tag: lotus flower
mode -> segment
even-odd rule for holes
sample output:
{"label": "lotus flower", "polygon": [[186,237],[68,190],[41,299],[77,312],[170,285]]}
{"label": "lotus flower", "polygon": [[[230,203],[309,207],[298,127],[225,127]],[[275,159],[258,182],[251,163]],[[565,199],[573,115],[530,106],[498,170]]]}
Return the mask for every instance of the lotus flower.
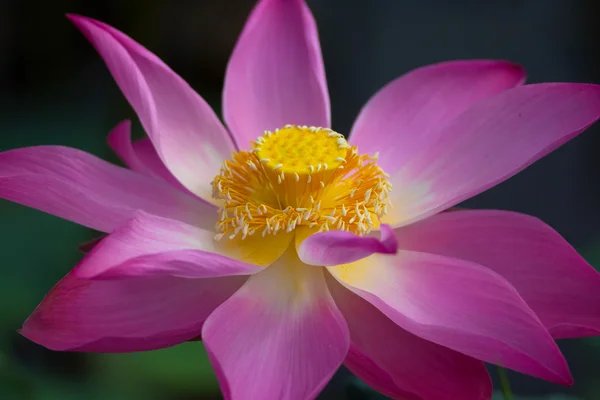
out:
{"label": "lotus flower", "polygon": [[559,83],[524,85],[524,69],[509,62],[483,60],[446,62],[414,70],[387,85],[364,106],[347,140],[331,129],[329,101],[316,24],[302,0],[262,0],[251,14],[227,67],[223,100],[225,128],[202,98],[158,58],[124,34],[103,23],[80,16],[69,17],[95,47],[138,116],[149,138],[131,142],[129,121],[121,123],[109,134],[109,143],[130,169],[117,167],[82,151],[54,145],[11,150],[0,154],[0,196],[108,234],[50,292],[24,324],[21,334],[49,349],[94,352],[128,352],[161,348],[202,337],[226,399],[313,399],[342,364],[375,389],[396,399],[490,399],[491,385],[484,361],[565,385],[573,381],[554,339],[596,335],[600,330],[600,277],[555,231],[536,218],[512,212],[480,210],[447,211],[460,202],[498,184],[585,130],[600,117],[600,86]]}

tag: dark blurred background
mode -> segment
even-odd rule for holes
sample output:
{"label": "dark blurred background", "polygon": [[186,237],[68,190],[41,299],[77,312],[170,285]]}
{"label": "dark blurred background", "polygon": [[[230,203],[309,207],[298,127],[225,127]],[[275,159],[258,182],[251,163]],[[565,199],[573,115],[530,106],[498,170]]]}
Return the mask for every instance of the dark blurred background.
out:
{"label": "dark blurred background", "polygon": [[[180,1],[0,0],[0,150],[42,144],[59,144],[82,149],[117,163],[104,141],[109,130],[124,118],[136,118],[93,49],[63,15],[68,12],[91,16],[118,27],[158,55],[196,89],[219,112],[225,66],[236,39],[254,2],[250,0],[210,0]],[[415,67],[439,61],[464,58],[508,59],[526,66],[530,82],[569,81],[600,83],[599,0],[308,0],[319,26],[332,103],[334,129],[347,133],[362,104],[385,83]],[[64,400],[77,399],[147,399],[152,400],[219,399],[218,386],[199,341],[160,351],[133,354],[107,355],[51,352],[20,337],[15,331],[46,293],[81,257],[76,246],[94,237],[93,231],[0,199],[0,399]],[[595,127],[507,182],[465,203],[466,207],[507,209],[536,215],[557,229],[596,267],[600,266],[600,126]],[[577,383],[568,389],[514,373],[508,374],[517,399],[600,399],[600,339],[561,341]],[[380,398],[345,371],[340,372],[319,398],[326,399],[371,399]],[[498,375],[491,369],[496,384]]]}

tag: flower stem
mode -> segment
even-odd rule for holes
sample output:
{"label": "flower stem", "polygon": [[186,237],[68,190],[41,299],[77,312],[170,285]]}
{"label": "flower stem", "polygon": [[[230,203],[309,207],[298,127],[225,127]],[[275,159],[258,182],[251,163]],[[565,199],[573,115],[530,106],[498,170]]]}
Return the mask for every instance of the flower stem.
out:
{"label": "flower stem", "polygon": [[513,396],[511,391],[510,384],[508,377],[505,370],[502,366],[497,366],[498,373],[500,380],[504,400],[513,400]]}

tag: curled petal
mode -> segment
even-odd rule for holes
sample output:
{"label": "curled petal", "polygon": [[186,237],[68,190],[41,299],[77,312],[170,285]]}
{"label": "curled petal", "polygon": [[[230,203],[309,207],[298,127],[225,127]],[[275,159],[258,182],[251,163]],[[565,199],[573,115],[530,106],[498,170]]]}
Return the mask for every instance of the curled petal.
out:
{"label": "curled petal", "polygon": [[203,322],[212,311],[238,289],[244,283],[245,277],[231,277],[196,280],[171,277],[155,277],[112,281],[79,279],[71,273],[64,278],[53,288],[23,325],[20,333],[29,339],[50,349],[92,352],[126,352],[151,350],[175,345],[196,337],[200,334]]}
{"label": "curled petal", "polygon": [[406,225],[446,209],[507,179],[585,130],[600,117],[600,85],[549,83],[521,86],[480,101],[432,134],[428,140],[430,145],[413,156],[391,179],[394,189],[391,196],[394,207],[384,221],[394,226]]}
{"label": "curled petal", "polygon": [[83,243],[78,246],[78,250],[83,253],[86,254],[90,252],[99,242],[107,236],[104,234],[100,236]]}
{"label": "curled petal", "polygon": [[[353,262],[366,257],[374,253],[394,254],[397,250],[398,244],[395,236],[392,230],[388,225],[382,224],[380,227],[380,239],[372,236],[358,236],[352,233],[344,231],[331,231],[315,233],[303,240],[297,245],[297,249],[299,257],[303,262],[310,265],[325,266],[331,266]],[[300,235],[297,233],[297,242]]]}
{"label": "curled petal", "polygon": [[376,307],[399,326],[422,338],[478,359],[503,366],[557,383],[572,384],[572,379],[565,360],[555,343],[534,313],[506,280],[489,269],[466,261],[418,252],[402,251],[392,256],[377,254],[353,264],[328,268],[337,280]]}
{"label": "curled petal", "polygon": [[91,42],[102,57],[115,80],[134,109],[164,164],[185,187],[208,201],[212,201],[210,182],[218,172],[222,161],[228,158],[231,152],[235,147],[228,133],[209,106],[192,88],[157,57],[139,44],[121,32],[101,22],[81,16],[69,15],[71,20]]}
{"label": "curled petal", "polygon": [[310,11],[303,0],[261,0],[249,18],[234,50],[227,68],[223,98],[223,108],[224,118],[234,135],[239,147],[244,149],[266,130],[273,130],[289,124],[329,127],[330,121],[330,107],[324,69],[316,25]]}
{"label": "curled petal", "polygon": [[553,229],[536,218],[512,212],[489,210],[466,210],[440,214],[396,230],[403,249],[437,254],[471,261],[490,268],[508,280],[515,288],[555,338],[591,336],[600,334],[600,274],[595,270]]}
{"label": "curled petal", "polygon": [[126,166],[135,171],[147,175],[152,175],[147,167],[138,158],[131,144],[131,121],[125,119],[112,129],[107,138],[108,144],[125,164]]}
{"label": "curled petal", "polygon": [[128,167],[133,170],[142,174],[160,178],[183,190],[187,190],[171,173],[166,167],[158,155],[150,140],[146,138],[133,142],[131,138],[131,122],[127,120],[120,122],[109,134],[108,139],[108,144]]}
{"label": "curled petal", "polygon": [[132,217],[139,210],[208,228],[212,226],[216,218],[216,208],[174,188],[168,184],[111,164],[92,155],[79,150],[58,146],[38,146],[7,151],[0,154],[0,197],[37,209],[103,232],[109,232]]}
{"label": "curled petal", "polygon": [[525,79],[525,71],[521,66],[505,61],[483,60],[461,60],[435,64],[416,69],[391,82],[373,96],[361,111],[351,131],[350,142],[364,152],[372,154],[379,152],[378,164],[391,175],[407,162],[414,154],[425,150],[433,133],[478,101],[508,89],[521,85]]}
{"label": "curled petal", "polygon": [[448,400],[465,399],[486,400],[491,397],[492,385],[484,363],[480,361],[431,342],[410,333],[398,326],[369,303],[342,286],[330,277],[327,282],[333,297],[348,324],[351,341],[350,351],[344,363],[358,377],[380,392],[395,399],[428,400]]}
{"label": "curled petal", "polygon": [[291,242],[292,235],[283,233],[262,239],[260,247],[252,237],[245,240],[231,241],[215,241],[213,232],[205,230],[174,220],[167,219],[143,213],[137,213],[135,217],[100,241],[80,264],[76,268],[74,272],[79,278],[120,279],[125,277],[162,276],[166,275],[185,278],[209,278],[233,275],[246,275],[258,272],[281,256]]}
{"label": "curled petal", "polygon": [[202,334],[204,342],[219,379],[225,398],[233,400],[251,399],[274,400],[303,400],[314,399],[342,363],[348,350],[349,340],[346,323],[332,300],[325,283],[322,269],[308,267],[300,262],[292,248],[281,259],[261,273],[251,276],[244,286],[210,315],[203,328]]}

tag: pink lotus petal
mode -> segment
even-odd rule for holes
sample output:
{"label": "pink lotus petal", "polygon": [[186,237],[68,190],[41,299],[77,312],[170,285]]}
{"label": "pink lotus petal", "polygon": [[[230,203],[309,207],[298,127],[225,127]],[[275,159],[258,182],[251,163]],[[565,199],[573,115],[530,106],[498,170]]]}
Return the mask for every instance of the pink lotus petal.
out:
{"label": "pink lotus petal", "polygon": [[361,379],[380,392],[396,399],[420,399],[453,400],[459,399],[490,400],[492,385],[484,363],[462,354],[420,338],[399,327],[369,303],[343,287],[333,279],[329,278],[327,282],[333,297],[348,324],[352,346],[344,364]]}
{"label": "pink lotus petal", "polygon": [[536,218],[512,212],[485,210],[470,210],[448,213],[442,213],[414,224],[396,230],[403,249],[432,253],[471,261],[490,268],[507,279],[515,288],[555,338],[590,336],[600,334],[600,275],[554,230]]}
{"label": "pink lotus petal", "polygon": [[556,344],[532,311],[507,281],[489,269],[466,261],[418,252],[402,251],[393,256],[376,254],[358,263],[328,268],[340,282],[376,307],[401,327],[422,338],[484,361],[502,365],[512,369],[557,383],[570,384],[572,379],[565,361]]}
{"label": "pink lotus petal", "polygon": [[160,158],[151,142],[148,138],[141,139],[132,143],[130,130],[131,126],[130,121],[126,120],[117,125],[109,134],[108,139],[108,144],[125,164],[131,169],[142,174],[162,179],[168,182],[174,186],[187,192],[187,190],[171,173],[166,167]]}
{"label": "pink lotus petal", "polygon": [[330,111],[329,100],[324,69],[316,25],[310,11],[303,0],[264,0],[259,2],[249,18],[232,55],[226,73],[223,97],[223,108],[224,118],[233,133],[240,148],[245,149],[249,147],[250,141],[254,140],[266,130],[274,130],[287,124],[308,125],[330,127]]}
{"label": "pink lotus petal", "polygon": [[523,86],[506,91],[491,98],[480,101],[428,138],[430,146],[416,154],[390,179],[394,187],[391,197],[394,206],[385,222],[395,226],[407,224],[434,214],[450,207],[507,179],[583,131],[600,117],[600,86],[584,84],[555,84],[549,83]]}
{"label": "pink lotus petal", "polygon": [[139,212],[135,218],[117,229],[98,243],[88,255],[76,268],[74,272],[78,278],[120,279],[126,277],[165,275],[187,278],[209,278],[232,275],[246,275],[258,272],[263,268],[248,262],[256,262],[263,266],[274,262],[289,246],[291,239],[283,240],[284,235],[271,236],[263,241],[265,247],[261,249],[252,249],[255,253],[259,253],[261,258],[247,256],[243,247],[255,244],[245,240],[235,246],[225,246],[226,242],[214,241],[214,232],[202,229],[174,220],[167,219]]}
{"label": "pink lotus petal", "polygon": [[380,227],[380,239],[370,236],[358,236],[352,233],[344,231],[331,231],[316,233],[303,240],[297,247],[299,258],[305,263],[310,265],[325,266],[331,266],[353,262],[366,257],[374,253],[379,253],[392,254],[397,251],[398,245],[395,235],[388,225],[382,224]]}
{"label": "pink lotus petal", "polygon": [[119,31],[105,24],[86,17],[70,15],[71,20],[91,42],[102,57],[123,93],[137,113],[143,126],[154,145],[160,157],[168,168],[186,188],[208,201],[212,201],[210,182],[218,172],[222,161],[228,158],[234,146],[228,133],[206,102],[184,81],[157,57],[127,36]]}
{"label": "pink lotus petal", "polygon": [[202,202],[176,189],[165,183],[113,165],[92,155],[79,150],[58,146],[38,146],[7,151],[0,154],[0,197],[21,204],[26,205],[100,231],[109,232],[132,217],[138,209],[149,213],[182,221],[210,229],[216,219],[216,210],[214,206]]}
{"label": "pink lotus petal", "polygon": [[308,268],[298,260],[292,248],[276,263],[261,273],[251,276],[244,286],[210,315],[203,328],[202,334],[204,342],[220,382],[224,397],[231,400],[253,399],[270,400],[303,400],[314,399],[342,363],[348,350],[349,342],[347,326],[341,314],[337,309],[326,286],[321,268]]}
{"label": "pink lotus petal", "polygon": [[244,283],[245,277],[231,277],[196,280],[170,277],[132,279],[128,280],[102,281],[82,280],[70,273],[54,287],[24,324],[20,333],[29,339],[52,350],[71,350],[93,352],[125,352],[151,350],[175,345],[198,336],[204,321],[211,312],[239,288]]}
{"label": "pink lotus petal", "polygon": [[156,177],[160,177],[175,186],[181,188],[185,188],[166,167],[157,153],[155,148],[150,139],[147,137],[131,142],[132,149],[135,153],[139,161],[144,164],[149,172]]}
{"label": "pink lotus petal", "polygon": [[463,60],[439,63],[416,69],[391,82],[373,96],[360,113],[351,132],[350,139],[351,144],[358,146],[361,152],[371,154],[380,152],[378,163],[387,173],[392,174],[402,166],[416,153],[424,150],[430,143],[431,135],[478,101],[500,92],[522,84],[525,79],[525,72],[521,66],[503,61],[481,60]]}

